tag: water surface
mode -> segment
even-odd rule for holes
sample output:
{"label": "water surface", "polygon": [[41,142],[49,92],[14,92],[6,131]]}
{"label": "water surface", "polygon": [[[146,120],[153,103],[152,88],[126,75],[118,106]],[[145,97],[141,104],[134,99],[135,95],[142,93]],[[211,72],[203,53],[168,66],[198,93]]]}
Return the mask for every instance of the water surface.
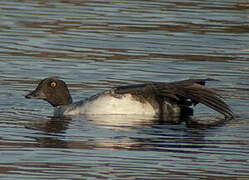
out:
{"label": "water surface", "polygon": [[[247,178],[249,174],[249,133],[249,47],[249,23],[248,2],[231,0],[225,1],[145,1],[141,0],[133,1],[94,1],[0,1],[0,126],[0,178],[5,179],[150,179],[229,179]],[[216,89],[235,112],[237,118],[218,127],[206,128],[198,128],[190,127],[185,124],[167,124],[148,117],[106,117],[98,118],[75,117],[70,119],[51,118],[53,110],[47,102],[25,99],[24,95],[34,88],[39,80],[49,76],[57,76],[62,78],[68,83],[73,99],[80,100],[114,86],[149,81],[167,82],[189,78],[214,78],[221,81],[209,82],[208,86]],[[204,106],[197,106],[196,117],[205,120],[220,117]]]}

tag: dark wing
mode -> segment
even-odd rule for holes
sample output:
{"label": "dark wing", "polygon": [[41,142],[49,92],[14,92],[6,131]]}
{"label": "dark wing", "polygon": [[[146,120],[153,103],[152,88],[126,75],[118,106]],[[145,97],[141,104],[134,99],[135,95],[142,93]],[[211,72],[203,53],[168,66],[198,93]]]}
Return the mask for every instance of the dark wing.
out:
{"label": "dark wing", "polygon": [[205,87],[205,82],[213,80],[214,79],[188,79],[190,80],[179,81],[167,83],[155,82],[150,82],[145,84],[141,84],[126,86],[121,86],[114,89],[116,94],[121,94],[130,93],[136,95],[147,94],[151,93],[156,96],[160,96],[170,98],[180,103],[183,99],[186,103],[187,99],[191,100],[192,104],[202,103],[222,114],[227,117],[233,117],[233,113],[229,106],[223,101],[221,97],[213,90]]}

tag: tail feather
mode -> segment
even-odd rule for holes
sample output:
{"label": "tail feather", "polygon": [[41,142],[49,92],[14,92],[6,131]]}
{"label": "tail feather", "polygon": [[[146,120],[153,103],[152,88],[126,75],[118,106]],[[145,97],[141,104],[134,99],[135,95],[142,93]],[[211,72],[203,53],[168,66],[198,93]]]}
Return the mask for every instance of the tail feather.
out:
{"label": "tail feather", "polygon": [[180,101],[180,99],[190,99],[193,105],[200,103],[204,104],[214,110],[222,114],[226,117],[230,117],[231,118],[234,116],[232,111],[228,105],[223,101],[222,97],[213,90],[205,87],[205,81],[211,81],[214,79],[192,79],[188,80],[176,82],[175,82],[167,84],[159,84],[157,87],[157,91],[158,89],[160,95],[163,96],[174,99],[177,101]]}
{"label": "tail feather", "polygon": [[186,96],[190,98],[192,101],[196,101],[204,104],[222,114],[227,117],[233,117],[233,113],[228,105],[221,99],[220,95],[219,95],[212,90],[204,87],[204,86],[197,84],[195,84],[195,85],[184,88],[185,90]]}

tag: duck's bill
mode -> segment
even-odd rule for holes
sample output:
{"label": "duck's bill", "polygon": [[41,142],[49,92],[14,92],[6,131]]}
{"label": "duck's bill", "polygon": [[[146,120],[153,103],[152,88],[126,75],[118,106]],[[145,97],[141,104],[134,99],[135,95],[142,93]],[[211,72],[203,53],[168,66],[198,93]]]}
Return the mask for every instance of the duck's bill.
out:
{"label": "duck's bill", "polygon": [[45,94],[40,91],[35,90],[31,92],[25,96],[25,98],[32,99],[46,99],[45,95],[43,95]]}

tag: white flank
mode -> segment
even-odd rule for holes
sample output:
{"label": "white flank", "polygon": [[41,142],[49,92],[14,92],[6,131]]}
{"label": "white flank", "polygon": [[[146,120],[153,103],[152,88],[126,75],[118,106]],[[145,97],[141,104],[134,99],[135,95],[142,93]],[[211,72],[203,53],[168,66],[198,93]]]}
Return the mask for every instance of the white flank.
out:
{"label": "white flank", "polygon": [[74,104],[73,103],[71,107],[63,107],[64,111],[59,113],[59,114],[63,113],[65,115],[89,114],[121,114],[132,115],[130,114],[139,115],[149,115],[153,116],[157,114],[156,110],[154,109],[150,103],[146,102],[143,103],[139,101],[134,98],[129,94],[125,94],[119,97],[115,97],[109,94],[102,94],[98,96],[90,99],[84,103],[80,103],[80,102]]}

